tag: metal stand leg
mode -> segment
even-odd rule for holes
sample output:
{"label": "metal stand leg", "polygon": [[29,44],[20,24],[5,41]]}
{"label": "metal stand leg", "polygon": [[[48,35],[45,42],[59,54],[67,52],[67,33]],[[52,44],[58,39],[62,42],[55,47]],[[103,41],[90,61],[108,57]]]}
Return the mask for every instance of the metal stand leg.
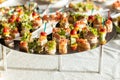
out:
{"label": "metal stand leg", "polygon": [[99,66],[98,73],[102,74],[102,60],[103,50],[103,46],[101,44],[100,49],[100,54],[99,63],[98,68]]}
{"label": "metal stand leg", "polygon": [[102,62],[103,50],[103,45],[100,46],[100,52],[99,57],[98,61],[99,59],[98,64],[98,71],[84,71],[74,70],[70,71],[72,70],[62,70],[62,65],[61,67],[62,60],[61,59],[62,55],[58,55],[58,71],[61,72],[75,72],[88,73],[97,73],[102,74]]}
{"label": "metal stand leg", "polygon": [[6,55],[6,47],[2,45],[1,48],[2,46],[2,52],[3,64],[3,70],[5,70],[6,72],[7,68],[7,64]]}
{"label": "metal stand leg", "polygon": [[61,55],[58,55],[58,70],[60,73],[61,69]]}

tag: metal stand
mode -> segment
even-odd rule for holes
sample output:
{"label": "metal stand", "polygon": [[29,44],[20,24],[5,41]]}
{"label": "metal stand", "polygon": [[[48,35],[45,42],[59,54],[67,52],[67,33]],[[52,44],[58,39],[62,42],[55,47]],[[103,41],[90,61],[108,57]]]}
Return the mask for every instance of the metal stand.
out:
{"label": "metal stand", "polygon": [[[102,59],[103,51],[103,47],[101,44],[100,49],[100,50],[98,62],[98,70],[94,71],[86,71],[72,70],[66,70],[62,69],[62,58],[61,60],[62,56],[65,56],[63,55],[58,55],[58,68],[54,70],[49,69],[51,70],[44,69],[40,69],[38,70],[47,71],[53,71],[66,72],[71,72],[84,73],[96,73],[101,74],[102,72]],[[3,67],[1,71],[6,71],[7,69],[7,65],[6,54],[10,53],[11,51],[11,49],[8,53],[6,50],[6,47],[2,45],[1,44],[2,57],[3,63]],[[21,67],[21,69],[22,69],[22,68]],[[28,68],[28,70],[29,70],[29,69]]]}
{"label": "metal stand", "polygon": [[100,49],[100,55],[99,60],[99,64],[98,67],[99,65],[98,73],[102,74],[102,60],[103,50],[103,46],[101,44]]}
{"label": "metal stand", "polygon": [[8,48],[1,44],[0,43],[1,53],[2,54],[1,57],[0,63],[1,61],[2,63],[1,67],[3,68],[0,68],[0,71],[6,71],[7,69],[7,57],[12,51],[12,50]]}
{"label": "metal stand", "polygon": [[61,55],[58,55],[58,70],[60,73],[61,69]]}
{"label": "metal stand", "polygon": [[7,66],[6,53],[6,47],[2,45],[1,46],[2,58],[2,66],[3,66],[1,70],[2,71],[6,71],[7,70]]}
{"label": "metal stand", "polygon": [[85,71],[73,70],[62,70],[62,66],[61,63],[62,63],[61,56],[63,55],[59,55],[58,58],[58,71],[61,72],[76,72],[80,73],[78,72],[85,73],[97,73],[102,74],[102,61],[103,49],[103,45],[100,45],[100,52],[99,57],[98,61],[99,59],[98,66],[98,71]]}

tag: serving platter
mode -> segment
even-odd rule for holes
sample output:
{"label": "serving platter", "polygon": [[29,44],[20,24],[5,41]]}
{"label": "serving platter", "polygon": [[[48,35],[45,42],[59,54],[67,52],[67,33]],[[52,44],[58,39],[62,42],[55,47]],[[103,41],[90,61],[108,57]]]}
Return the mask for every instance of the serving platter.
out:
{"label": "serving platter", "polygon": [[[61,23],[60,23],[62,20],[68,18],[68,14],[69,14],[69,18],[70,18],[71,11],[70,13],[68,12],[66,13],[66,12],[64,12],[62,13],[62,16],[61,13],[58,13],[57,15],[61,15],[61,19],[60,19],[56,21],[56,18],[54,17],[54,15],[56,16],[56,14],[53,15],[51,14],[51,15],[49,15],[49,19],[47,20],[44,18],[44,15],[43,18],[42,18],[44,22],[44,24],[41,26],[42,27],[42,29],[39,28],[38,29],[36,29],[36,31],[32,33],[34,33],[34,35],[32,35],[32,41],[30,39],[26,39],[26,40],[24,39],[24,40],[17,40],[15,39],[13,40],[13,47],[11,47],[11,49],[18,50],[18,51],[23,51],[27,53],[33,53],[33,54],[54,54],[54,55],[58,55],[58,54],[73,54],[73,53],[78,53],[78,52],[88,51],[94,48],[96,48],[99,47],[100,45],[103,45],[108,42],[113,38],[113,36],[116,34],[116,31],[114,25],[112,31],[106,34],[105,39],[106,40],[105,43],[101,43],[99,42],[100,37],[97,38],[98,42],[94,44],[91,44],[87,41],[87,38],[84,37],[84,38],[80,36],[81,35],[81,31],[80,30],[77,30],[77,36],[79,36],[78,38],[79,38],[78,41],[80,42],[80,40],[87,41],[89,45],[89,49],[87,49],[82,51],[81,50],[79,51],[79,50],[77,50],[79,48],[77,47],[77,49],[76,50],[73,50],[71,49],[71,45],[72,43],[71,43],[72,42],[72,35],[74,35],[74,34],[71,34],[73,29],[74,30],[75,27],[74,25],[75,23],[72,23],[73,28],[69,28],[71,30],[69,31],[69,35],[65,35],[65,36],[70,36],[65,38],[63,38],[63,41],[62,42],[64,42],[64,40],[66,40],[66,38],[67,38],[67,43],[64,43],[68,45],[63,45],[66,46],[65,48],[66,48],[66,51],[64,52],[64,51],[61,51],[59,50],[60,46],[59,47],[57,47],[59,44],[58,44],[59,41],[58,42],[54,40],[53,40],[53,35],[54,34],[53,31],[55,29],[57,28],[57,29],[59,29],[64,32],[64,29],[67,29],[67,28],[63,28],[63,27],[62,28],[59,26]],[[45,45],[41,45],[42,49],[43,49],[42,52],[39,53],[39,51],[37,52],[37,51],[35,51],[35,48],[39,47],[38,46],[36,47],[37,44],[38,44],[38,41],[39,39],[41,40],[41,36],[44,36],[44,38],[46,38],[47,41]],[[56,46],[54,46],[55,48],[52,52],[49,53],[48,49],[46,50],[46,45],[47,47],[47,48],[49,43],[51,43],[52,41],[54,42],[55,41],[55,44]],[[26,44],[29,45],[30,44],[31,45],[31,44],[35,44],[35,45],[32,45],[32,47],[31,48],[28,46],[27,47],[22,46],[22,50],[21,50],[21,45],[20,46],[21,42],[24,42],[24,40],[29,42]],[[86,18],[86,16],[87,16],[87,19],[86,20],[88,20],[88,18],[90,16],[86,15],[83,17],[83,14],[77,14],[76,13],[72,15],[73,17],[77,15],[77,16],[80,15],[80,17],[83,17],[82,19],[80,18],[81,21],[83,18]],[[85,28],[88,28],[88,31],[91,30],[91,29],[94,30],[93,27],[88,27],[89,25],[92,25],[87,21],[87,23],[85,23],[86,26],[85,26]],[[4,39],[1,38],[1,43],[4,43],[4,41],[3,41]],[[77,22],[77,20],[79,21],[78,17],[75,20],[74,22]],[[102,26],[104,26],[105,25],[105,20],[104,23],[101,23]],[[64,26],[66,25],[66,22],[63,22],[63,24],[65,24]],[[35,35],[38,35],[37,38],[35,38]],[[28,37],[29,35],[25,36],[25,38]],[[54,24],[54,27],[51,24]],[[106,18],[106,21],[107,21],[107,18]],[[54,24],[54,23],[57,23],[57,24]],[[3,44],[3,45],[6,45],[6,44]],[[95,30],[97,30],[96,28]],[[24,37],[24,35],[22,37]],[[28,49],[26,50],[26,48]],[[53,51],[54,53],[52,53]],[[57,16],[58,19],[58,16]],[[45,27],[46,27],[46,30]],[[60,32],[61,35],[61,32]],[[42,32],[42,35],[41,35]],[[98,34],[99,35],[100,33]],[[89,28],[91,28],[89,29]],[[43,34],[43,33],[45,33]],[[45,36],[47,36],[45,37]],[[78,44],[78,43],[76,42]],[[23,48],[25,48],[23,49]],[[30,50],[30,49],[32,49]],[[55,50],[55,52],[54,51]],[[99,15],[98,15],[99,16]],[[102,17],[102,16],[101,16]],[[69,21],[70,22],[70,21]],[[69,25],[70,26],[70,25]],[[104,27],[103,27],[104,28]],[[98,29],[99,30],[99,29]],[[76,30],[75,30],[76,31]],[[97,31],[98,32],[98,31]],[[56,32],[55,32],[56,33]],[[58,32],[59,33],[59,32]],[[73,32],[74,33],[74,32]],[[61,37],[61,36],[60,36]],[[55,37],[56,38],[56,37]],[[61,40],[61,39],[60,39]],[[77,40],[77,39],[76,40]],[[37,40],[37,41],[36,41]],[[84,44],[83,44],[84,45]],[[8,47],[8,46],[7,46]],[[84,46],[83,46],[84,47]],[[66,51],[67,51],[67,52]]]}
{"label": "serving platter", "polygon": [[[106,35],[106,39],[108,43],[115,35],[116,33],[116,30],[114,26],[112,32],[111,32]],[[48,28],[46,31],[47,34],[48,32],[47,39],[50,40],[52,39],[52,27],[50,27],[50,25],[47,26]],[[19,51],[20,47],[20,45],[19,47],[20,41],[18,40],[13,41],[15,42],[14,47],[14,49]],[[67,54],[72,54],[80,52],[76,50],[77,51],[74,51],[70,49],[70,45],[68,45],[67,48]],[[99,47],[101,45],[98,43],[96,44],[91,45],[91,47],[94,47],[92,49]],[[34,53],[32,54],[41,54],[46,55],[46,53],[48,52],[44,51],[41,53],[36,53],[38,52]],[[60,55],[58,48],[55,54],[57,55]],[[39,33],[43,31],[42,29]],[[28,53],[30,53],[29,51]],[[37,32],[37,34],[38,34],[38,33]],[[89,50],[88,49],[88,51],[89,51]],[[49,27],[48,27],[48,26],[49,26]]]}
{"label": "serving platter", "polygon": [[[4,40],[1,40],[1,44],[2,44],[11,49],[15,49],[14,50],[20,51],[20,45],[19,47],[20,41],[21,40],[14,40],[14,48],[11,48],[5,45],[3,41]],[[113,31],[110,33],[106,35],[107,44],[108,42],[109,44],[109,41],[113,39],[113,38],[116,34],[116,29],[114,25]],[[77,51],[72,51],[70,48],[70,46],[68,46],[69,48],[68,49],[68,53],[67,54],[82,53]],[[100,47],[100,44],[96,44],[92,45],[93,47],[93,49],[96,48]],[[41,53],[31,53],[34,54],[47,55],[46,52],[42,52],[44,53],[39,54]],[[52,34],[49,34],[48,37],[49,37],[48,40],[51,40]],[[56,55],[61,55],[57,49]],[[21,52],[29,53],[30,55],[30,52],[27,52],[23,51]],[[41,31],[40,30],[40,32],[41,32]],[[50,33],[50,32],[49,31],[49,33]],[[94,46],[95,46],[96,47],[94,47]],[[89,50],[88,51],[89,53]]]}
{"label": "serving platter", "polygon": [[27,2],[26,4],[22,5],[12,6],[8,7],[4,7],[0,8],[0,37],[1,39],[5,38],[4,39],[9,37],[10,39],[11,37],[11,41],[12,43],[14,39],[18,39],[19,38],[20,40],[21,36],[25,33],[23,32],[29,31],[33,34],[38,30],[42,28],[41,25],[42,27],[42,22],[41,15],[43,11],[41,13],[42,8],[41,10],[38,5],[36,4],[38,3],[30,2],[29,3]]}

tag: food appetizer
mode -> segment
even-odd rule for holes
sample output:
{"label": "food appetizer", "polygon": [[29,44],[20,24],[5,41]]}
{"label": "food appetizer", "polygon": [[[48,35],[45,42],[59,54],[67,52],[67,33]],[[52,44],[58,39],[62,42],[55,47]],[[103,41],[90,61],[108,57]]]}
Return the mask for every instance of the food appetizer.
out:
{"label": "food appetizer", "polygon": [[68,28],[53,28],[52,38],[56,41],[59,42],[60,39],[66,38],[70,36],[70,29]]}
{"label": "food appetizer", "polygon": [[20,44],[20,51],[27,52],[28,52],[28,42],[24,41],[21,41]]}
{"label": "food appetizer", "polygon": [[99,27],[102,23],[103,19],[104,19],[101,15],[97,14],[98,15],[94,15],[95,18],[93,22],[93,27],[99,29]]}
{"label": "food appetizer", "polygon": [[108,21],[107,19],[105,23],[107,31],[108,32],[112,32],[113,27],[113,23],[112,22],[109,18]]}
{"label": "food appetizer", "polygon": [[20,43],[20,45],[19,46],[21,51],[25,52],[29,52],[29,48],[28,43],[32,41],[31,37],[31,33],[27,32],[22,36]]}
{"label": "food appetizer", "polygon": [[[54,21],[57,22],[56,26],[52,28],[52,32],[51,35],[47,35],[47,33],[45,32],[41,32],[39,37],[37,38],[33,38],[33,40],[30,40],[25,44],[29,46],[28,47],[26,51],[28,51],[32,53],[49,54],[55,55],[56,54],[67,54],[73,52],[80,52],[89,50],[94,48],[100,45],[104,45],[107,41],[106,39],[106,35],[112,32],[113,28],[113,26],[112,21],[108,18],[103,17],[99,14],[91,15],[90,16],[77,13],[69,13],[66,15],[65,16],[62,12],[61,15],[60,13],[61,17],[59,17],[59,20]],[[45,20],[49,22],[52,20],[49,17],[48,19],[46,15],[44,17],[44,21]],[[49,40],[48,36],[52,38]],[[66,25],[67,23],[67,27],[65,27]],[[56,15],[55,13],[54,15]],[[45,17],[46,16],[46,19]]]}
{"label": "food appetizer", "polygon": [[86,40],[88,39],[79,39],[77,40],[78,46],[77,48],[79,52],[86,51],[86,50],[90,50],[90,43]]}
{"label": "food appetizer", "polygon": [[107,0],[93,0],[93,1],[101,3],[105,2]]}
{"label": "food appetizer", "polygon": [[82,12],[87,12],[93,10],[91,9],[97,10],[101,9],[93,3],[94,2],[88,1],[86,2],[72,2],[69,4],[69,8],[73,10],[73,11]]}
{"label": "food appetizer", "polygon": [[102,44],[106,44],[106,41],[105,36],[106,38],[107,31],[105,26],[100,26],[99,31],[100,38],[99,36],[100,44],[104,45]]}
{"label": "food appetizer", "polygon": [[83,29],[83,37],[88,40],[89,43],[92,44],[96,44],[98,41],[98,33],[97,28],[89,27],[90,28],[85,29],[87,28]]}
{"label": "food appetizer", "polygon": [[67,39],[60,39],[59,44],[59,53],[62,54],[67,54],[68,53],[67,48],[68,50],[67,43]]}
{"label": "food appetizer", "polygon": [[45,50],[47,53],[48,54],[52,54],[50,55],[56,54],[56,41],[55,40],[51,40],[50,42],[49,40],[45,46]]}
{"label": "food appetizer", "polygon": [[7,46],[10,42],[13,42],[13,40],[19,37],[25,36],[23,35],[27,32],[33,33],[32,32],[41,27],[42,23],[42,19],[40,15],[40,14],[37,13],[36,7],[37,5],[35,4],[34,6],[34,3],[30,3],[30,6],[29,7],[25,5],[16,6],[10,7],[6,7],[0,8],[0,17],[1,15],[0,24],[0,36],[2,39],[3,37]]}
{"label": "food appetizer", "polygon": [[[93,45],[95,45],[95,47],[105,44],[107,42],[106,37],[107,34],[111,33],[113,29],[113,25],[112,20],[106,17],[106,18],[100,15],[101,14],[89,15],[85,15],[81,13],[65,12],[57,12],[54,14],[40,16],[35,9],[36,4],[35,6],[34,4],[33,7],[32,8],[27,5],[23,6],[21,6],[4,8],[0,9],[0,10],[2,13],[3,18],[0,21],[0,37],[5,39],[7,43],[8,42],[13,41],[15,38],[20,37],[21,37],[19,45],[19,50],[22,51],[29,53],[47,54],[51,55],[60,54],[66,54],[70,53],[86,51],[92,49],[93,49]],[[94,8],[95,9],[100,9],[91,2],[81,2],[76,4],[72,3],[69,4],[69,8],[74,9],[72,10],[83,12],[91,10]],[[37,38],[33,38],[32,36],[32,32],[39,28],[42,24],[43,22],[46,23],[54,24],[56,26],[52,27],[52,29],[51,34],[48,34],[45,29],[38,34],[40,34]],[[49,26],[48,26],[44,28],[49,28]],[[32,6],[31,4],[28,5],[30,5]],[[48,38],[50,37],[51,39]]]}
{"label": "food appetizer", "polygon": [[40,2],[49,3],[55,3],[61,0],[39,0]]}
{"label": "food appetizer", "polygon": [[120,0],[115,1],[112,5],[112,6],[115,10],[120,11]]}
{"label": "food appetizer", "polygon": [[70,46],[72,50],[77,50],[77,44],[78,46],[77,41],[77,40],[79,37],[76,30],[74,28],[72,31],[71,29],[70,36]]}
{"label": "food appetizer", "polygon": [[51,23],[58,22],[62,20],[63,21],[67,21],[67,16],[68,18],[67,13],[58,12],[58,11],[54,14],[49,14],[51,15],[47,14],[43,15],[42,19],[44,20],[42,21],[46,21]]}
{"label": "food appetizer", "polygon": [[82,20],[79,20],[75,22],[74,27],[77,31],[82,31],[82,29],[86,27],[86,23]]}
{"label": "food appetizer", "polygon": [[46,32],[42,32],[41,31],[40,36],[38,40],[39,44],[42,46],[44,46],[47,42],[47,33]]}
{"label": "food appetizer", "polygon": [[120,33],[120,16],[113,18],[113,20],[112,20],[114,25],[115,25],[117,33]]}

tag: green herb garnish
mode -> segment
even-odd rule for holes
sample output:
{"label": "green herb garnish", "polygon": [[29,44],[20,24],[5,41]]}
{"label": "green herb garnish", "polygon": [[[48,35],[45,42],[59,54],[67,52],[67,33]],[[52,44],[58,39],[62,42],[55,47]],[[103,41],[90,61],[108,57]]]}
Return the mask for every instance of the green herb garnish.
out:
{"label": "green herb garnish", "polygon": [[90,30],[96,37],[98,34],[97,28],[89,27]]}
{"label": "green herb garnish", "polygon": [[64,36],[65,36],[65,32],[66,33],[62,28],[59,33],[58,31],[58,33],[59,35]]}
{"label": "green herb garnish", "polygon": [[53,39],[53,41],[49,41],[47,42],[48,50],[51,50],[55,48],[56,47],[56,43]]}

